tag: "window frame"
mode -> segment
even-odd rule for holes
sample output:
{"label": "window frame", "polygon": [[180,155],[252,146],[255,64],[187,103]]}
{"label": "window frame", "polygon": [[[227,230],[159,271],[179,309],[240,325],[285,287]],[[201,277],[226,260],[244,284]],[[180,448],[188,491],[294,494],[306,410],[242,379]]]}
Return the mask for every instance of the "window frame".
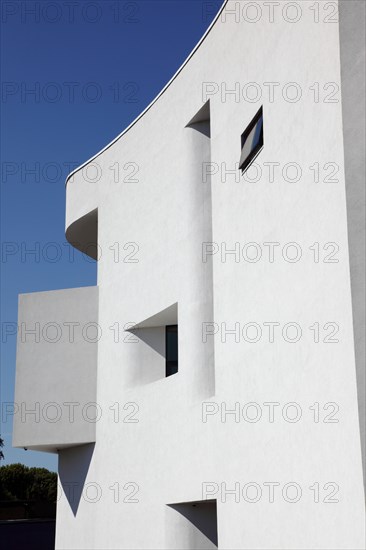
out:
{"label": "window frame", "polygon": [[260,108],[244,131],[241,136],[241,151],[240,156],[241,156],[244,146],[249,135],[260,119],[262,118],[262,122],[261,137],[258,144],[249,154],[241,164],[239,163],[239,170],[241,170],[243,174],[250,166],[254,161],[264,147],[264,135],[263,112],[263,105]]}

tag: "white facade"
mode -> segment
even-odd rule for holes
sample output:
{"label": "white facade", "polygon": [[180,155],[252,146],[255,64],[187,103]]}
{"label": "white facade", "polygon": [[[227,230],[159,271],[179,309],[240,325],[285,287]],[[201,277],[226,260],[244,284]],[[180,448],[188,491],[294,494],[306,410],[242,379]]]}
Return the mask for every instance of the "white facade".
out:
{"label": "white facade", "polygon": [[[145,112],[111,144],[67,178],[66,238],[92,257],[98,256],[98,289],[66,291],[66,300],[56,292],[22,297],[22,320],[66,323],[77,322],[75,339],[41,342],[37,349],[19,340],[15,402],[58,403],[63,417],[52,425],[48,416],[42,430],[34,417],[14,418],[14,445],[59,453],[60,488],[58,505],[56,547],[60,549],[107,549],[209,548],[242,549],[359,549],[364,547],[364,502],[360,424],[364,409],[362,270],[363,174],[362,50],[364,2],[342,2],[338,23],[337,1],[325,12],[324,3],[292,2],[269,9],[268,2],[238,2],[226,1],[212,26],[178,73]],[[238,168],[242,133],[263,105],[264,148],[244,175]],[[165,329],[166,325],[178,325],[179,373],[165,378]],[[43,380],[34,399],[29,389],[36,376]],[[63,356],[75,369],[62,373]],[[42,361],[56,363],[50,374],[42,367]],[[70,403],[75,403],[75,421],[70,422]]]}

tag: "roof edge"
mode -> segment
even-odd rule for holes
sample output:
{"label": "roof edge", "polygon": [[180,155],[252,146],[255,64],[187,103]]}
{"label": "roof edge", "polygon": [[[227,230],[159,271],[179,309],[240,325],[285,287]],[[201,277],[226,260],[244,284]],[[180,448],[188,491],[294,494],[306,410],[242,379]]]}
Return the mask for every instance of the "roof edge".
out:
{"label": "roof edge", "polygon": [[70,173],[66,178],[65,185],[67,185],[69,179],[73,177],[76,173],[98,157],[115,143],[123,136],[137,123],[165,92],[180,73],[207,37],[221,15],[225,7],[229,0],[224,0],[223,3],[214,19],[202,37],[172,77],[159,93],[137,117],[118,135],[102,149]]}

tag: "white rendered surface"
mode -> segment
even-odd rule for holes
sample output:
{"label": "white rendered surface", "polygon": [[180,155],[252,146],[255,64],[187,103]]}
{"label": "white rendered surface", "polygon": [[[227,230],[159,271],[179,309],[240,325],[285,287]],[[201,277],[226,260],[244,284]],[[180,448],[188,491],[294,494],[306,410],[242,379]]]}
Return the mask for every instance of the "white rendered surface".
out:
{"label": "white rendered surface", "polygon": [[[56,545],[57,549],[145,549],[172,548],[189,548],[201,547],[204,540],[166,505],[210,499],[217,499],[218,547],[228,549],[362,549],[364,544],[364,502],[353,332],[341,103],[314,102],[313,83],[340,83],[339,24],[315,23],[309,2],[303,2],[303,17],[294,25],[279,17],[272,23],[265,16],[254,25],[235,15],[239,2],[229,1],[202,43],[165,91],[137,122],[92,160],[103,176],[94,185],[86,181],[82,170],[75,170],[67,184],[66,227],[98,208],[98,244],[101,253],[98,268],[99,322],[104,334],[98,343],[97,401],[104,414],[96,424],[96,444],[60,451],[60,477],[64,483],[88,483],[95,492],[73,504],[59,493]],[[264,116],[264,147],[255,163],[298,163],[304,172],[301,181],[291,183],[278,176],[271,183],[265,170],[259,182],[237,179],[241,134],[262,104]],[[142,326],[144,320],[164,321],[163,311],[177,303],[179,334],[179,374],[163,378],[164,359],[160,324]],[[339,164],[338,184],[315,183],[308,168],[316,162]],[[237,244],[259,243],[264,258],[253,263],[229,254],[223,259],[221,249],[233,250]],[[338,263],[315,262],[310,248],[315,242],[339,244]],[[264,94],[256,103],[221,92],[249,82],[259,83]],[[338,343],[314,342],[313,323],[339,325]],[[134,182],[114,181],[110,166],[134,162],[138,168]],[[299,102],[284,101],[280,91],[288,82],[297,82],[304,94]],[[297,242],[304,253],[298,262],[284,261],[280,251],[289,242]],[[256,343],[243,339],[241,330],[248,322],[261,326],[262,336]],[[263,415],[256,423],[243,419],[242,409],[247,403],[257,403]],[[303,332],[296,343],[282,337],[283,326],[296,322]],[[258,503],[246,501],[241,490],[250,482],[263,491]],[[207,122],[189,123],[210,99],[210,135]],[[284,418],[287,403],[296,403],[303,413],[296,423]],[[289,482],[301,488],[301,496],[296,503],[282,496]],[[337,422],[325,423],[326,403],[338,404]],[[215,242],[219,250],[202,262],[202,243]],[[267,242],[280,243],[273,262],[264,259]],[[265,82],[280,82],[273,103],[265,92]],[[130,328],[140,324],[149,335],[131,339]],[[202,338],[204,323],[215,323],[216,335]],[[268,323],[278,323],[274,343],[268,342]],[[123,261],[131,249],[122,248],[129,243],[136,244],[134,262]],[[269,422],[266,403],[276,403],[274,422]],[[320,403],[321,420],[314,422],[313,403]],[[337,485],[336,503],[323,502]],[[203,404],[208,402],[212,414],[202,421]],[[234,489],[239,484],[239,502],[223,488]],[[275,502],[270,502],[268,485],[275,483]],[[314,502],[314,484],[320,484],[320,502]],[[233,328],[240,326],[239,339],[223,330]],[[204,177],[208,162],[214,163],[211,177]],[[119,244],[119,262],[109,248]],[[211,483],[211,495],[202,495],[206,483]],[[239,415],[226,413],[239,403]],[[120,490],[118,502],[114,500],[116,483]],[[201,94],[209,82],[211,94]],[[234,172],[224,175],[223,167]]]}

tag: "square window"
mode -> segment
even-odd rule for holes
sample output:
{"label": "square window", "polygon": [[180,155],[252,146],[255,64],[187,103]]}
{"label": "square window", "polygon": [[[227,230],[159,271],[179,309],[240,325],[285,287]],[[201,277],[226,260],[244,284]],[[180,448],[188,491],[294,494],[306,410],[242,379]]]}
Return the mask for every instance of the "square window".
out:
{"label": "square window", "polygon": [[241,169],[243,173],[247,169],[257,156],[262,149],[264,144],[263,135],[263,108],[262,106],[241,136],[241,155],[239,163],[239,169]]}

